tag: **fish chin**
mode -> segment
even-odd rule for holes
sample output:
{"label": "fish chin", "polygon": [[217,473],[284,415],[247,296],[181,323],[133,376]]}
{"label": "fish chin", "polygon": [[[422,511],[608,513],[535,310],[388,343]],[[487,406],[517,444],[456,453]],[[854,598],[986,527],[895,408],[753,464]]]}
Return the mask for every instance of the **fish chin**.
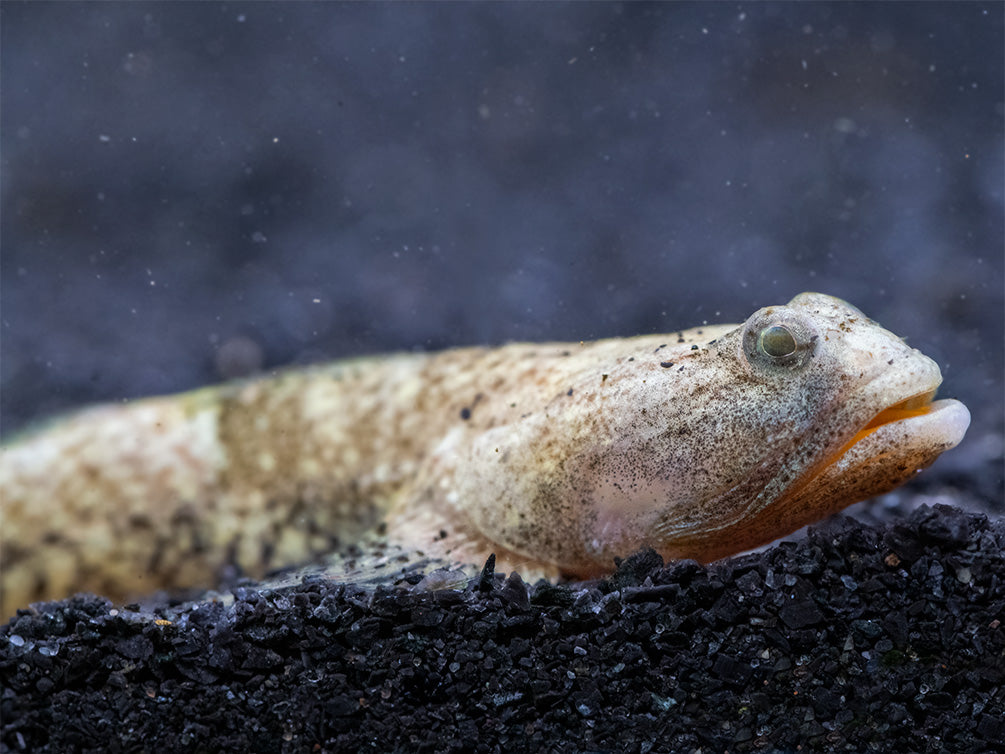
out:
{"label": "fish chin", "polygon": [[[836,483],[840,477],[853,476],[868,472],[878,486],[888,486],[881,481],[884,473],[891,479],[899,479],[884,490],[878,489],[869,496],[887,491],[929,465],[943,452],[959,444],[969,426],[970,416],[968,409],[958,401],[950,399],[931,401],[931,392],[898,403],[880,412],[845,445],[834,456],[808,485],[814,487]],[[846,482],[859,486],[852,479]]]}
{"label": "fish chin", "polygon": [[970,413],[960,401],[950,399],[929,402],[932,393],[926,393],[893,405],[878,414],[810,478],[801,484],[790,494],[777,501],[776,510],[784,513],[795,529],[841,510],[853,503],[891,491],[933,463],[938,456],[961,441],[970,423]]}
{"label": "fish chin", "polygon": [[771,504],[722,529],[715,539],[676,534],[663,550],[664,557],[691,557],[706,563],[764,544],[838,512],[854,503],[892,490],[928,466],[943,452],[959,444],[969,426],[970,414],[963,404],[955,400],[930,401],[931,391],[894,404],[877,415],[825,463],[817,467],[812,475],[793,485]]}

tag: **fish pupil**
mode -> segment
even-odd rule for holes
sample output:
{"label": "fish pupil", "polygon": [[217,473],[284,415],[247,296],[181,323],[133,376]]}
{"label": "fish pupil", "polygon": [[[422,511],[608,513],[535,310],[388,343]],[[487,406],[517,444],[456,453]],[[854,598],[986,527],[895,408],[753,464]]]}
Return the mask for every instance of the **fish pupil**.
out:
{"label": "fish pupil", "polygon": [[797,347],[795,338],[787,328],[779,325],[774,325],[761,331],[759,338],[759,345],[761,350],[770,357],[777,358],[788,356],[794,353]]}

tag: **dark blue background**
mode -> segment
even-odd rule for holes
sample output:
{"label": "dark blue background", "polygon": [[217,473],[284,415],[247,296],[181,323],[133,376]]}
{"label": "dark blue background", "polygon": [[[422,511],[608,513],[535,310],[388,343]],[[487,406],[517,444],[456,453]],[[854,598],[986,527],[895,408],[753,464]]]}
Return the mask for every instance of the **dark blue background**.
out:
{"label": "dark blue background", "polygon": [[2,416],[5,435],[25,422],[85,402],[185,389],[252,369],[371,352],[524,339],[589,339],[742,319],[755,309],[811,288],[844,297],[939,361],[946,377],[943,393],[966,401],[976,424],[946,473],[997,466],[1001,486],[1003,331],[1003,20],[1001,3],[787,4],[164,4],[2,3]]}

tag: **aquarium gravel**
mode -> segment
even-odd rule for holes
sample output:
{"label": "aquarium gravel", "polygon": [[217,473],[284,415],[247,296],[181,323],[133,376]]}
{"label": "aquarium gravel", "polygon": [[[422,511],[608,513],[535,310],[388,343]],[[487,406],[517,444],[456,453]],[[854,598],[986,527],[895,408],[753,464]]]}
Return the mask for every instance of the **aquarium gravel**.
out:
{"label": "aquarium gravel", "polygon": [[703,567],[692,561],[665,564],[651,551],[630,557],[610,579],[584,583],[527,585],[518,575],[495,573],[490,560],[482,574],[458,589],[427,590],[409,584],[373,590],[315,579],[271,593],[238,586],[229,605],[220,600],[118,610],[102,599],[84,595],[21,612],[0,630],[0,750],[44,752],[242,751],[251,752],[436,751],[574,751],[578,752],[819,751],[992,752],[1005,737],[1005,568],[1005,524],[947,506],[921,507],[904,520],[876,527],[843,516],[810,530],[806,539]]}

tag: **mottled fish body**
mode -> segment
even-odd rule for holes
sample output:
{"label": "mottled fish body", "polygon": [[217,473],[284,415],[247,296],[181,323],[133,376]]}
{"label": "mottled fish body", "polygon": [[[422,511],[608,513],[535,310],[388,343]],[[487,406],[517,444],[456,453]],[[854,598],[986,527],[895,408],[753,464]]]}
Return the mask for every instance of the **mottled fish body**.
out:
{"label": "mottled fish body", "polygon": [[741,325],[703,327],[671,334],[577,343],[518,344],[370,358],[300,369],[177,395],[89,409],[8,445],[0,451],[1,615],[36,600],[60,598],[84,589],[120,600],[162,589],[211,586],[234,564],[254,578],[278,567],[308,563],[374,534],[399,549],[470,565],[496,553],[499,567],[537,576],[593,576],[611,570],[614,560],[649,545],[668,558],[717,559],[771,541],[858,501],[891,490],[961,441],[970,420],[966,408],[956,400],[932,400],[941,379],[938,365],[843,301],[807,292],[785,305],[760,309]]}

